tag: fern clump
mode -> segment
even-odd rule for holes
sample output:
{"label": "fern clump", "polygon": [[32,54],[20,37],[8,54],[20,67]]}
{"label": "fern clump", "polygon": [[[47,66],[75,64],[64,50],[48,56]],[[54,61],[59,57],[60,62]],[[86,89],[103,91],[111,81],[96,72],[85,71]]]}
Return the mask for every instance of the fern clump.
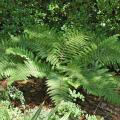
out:
{"label": "fern clump", "polygon": [[25,33],[17,38],[11,35],[11,39],[2,41],[0,43],[1,48],[0,53],[1,53],[0,60],[0,79],[7,78],[10,84],[15,80],[26,80],[30,77],[33,76],[37,78],[42,78],[46,77],[47,81],[48,89],[50,96],[52,96],[53,101],[58,102],[61,100],[71,100],[69,90],[71,87],[75,89],[81,87],[85,89],[88,93],[98,96],[102,97],[110,102],[120,104],[120,97],[119,90],[120,86],[119,81],[119,77],[115,76],[113,72],[109,68],[113,68],[113,71],[118,71],[120,64],[120,47],[118,34],[110,37],[98,37],[94,35],[88,35],[87,31],[77,30],[67,30],[64,32],[57,32],[57,31],[44,26],[33,26],[28,28],[23,32]]}

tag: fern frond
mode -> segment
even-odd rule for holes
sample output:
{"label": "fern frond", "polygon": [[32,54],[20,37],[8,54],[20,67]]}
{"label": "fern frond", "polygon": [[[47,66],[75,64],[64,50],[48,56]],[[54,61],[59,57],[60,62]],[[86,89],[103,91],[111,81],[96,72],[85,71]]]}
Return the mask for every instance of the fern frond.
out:
{"label": "fern frond", "polygon": [[112,74],[108,73],[108,71],[109,70],[98,67],[98,69],[96,66],[88,69],[84,68],[78,64],[77,65],[75,61],[74,62],[74,63],[69,64],[68,68],[66,69],[66,73],[67,77],[69,74],[70,79],[74,79],[72,80],[73,84],[77,81],[77,85],[82,87],[86,90],[87,90],[88,93],[98,96],[104,97],[104,99],[115,104],[120,104],[120,95],[118,91],[118,90],[120,86],[119,82]]}
{"label": "fern frond", "polygon": [[102,41],[101,42],[98,47],[99,51],[99,59],[101,62],[102,63],[105,65],[110,65],[117,66],[117,64],[120,64],[120,40],[119,42],[118,37],[119,36],[116,35],[112,36]]}
{"label": "fern frond", "polygon": [[[9,48],[6,50],[6,54],[10,56],[11,56],[11,55],[15,57],[10,58],[12,59],[16,58],[17,60],[19,56],[23,62],[17,63],[16,62],[12,64],[11,60],[10,60],[9,61],[10,57],[8,57],[8,62],[0,62],[2,64],[1,67],[3,66],[3,68],[0,68],[1,72],[2,70],[1,74],[2,76],[7,77],[9,76],[9,81],[20,80],[24,80],[29,78],[27,77],[33,76],[37,78],[39,77],[42,78],[46,76],[46,75],[49,71],[48,65],[47,65],[43,62],[42,62],[36,58],[34,56],[32,52],[28,51],[23,48],[15,47],[17,48]],[[14,59],[13,61],[15,61]]]}
{"label": "fern frond", "polygon": [[61,100],[65,100],[65,101],[69,100],[70,102],[72,100],[69,94],[69,86],[67,78],[61,76],[55,75],[57,74],[53,74],[48,78],[47,82],[48,88],[48,92],[50,95],[52,99],[56,104],[60,102]]}

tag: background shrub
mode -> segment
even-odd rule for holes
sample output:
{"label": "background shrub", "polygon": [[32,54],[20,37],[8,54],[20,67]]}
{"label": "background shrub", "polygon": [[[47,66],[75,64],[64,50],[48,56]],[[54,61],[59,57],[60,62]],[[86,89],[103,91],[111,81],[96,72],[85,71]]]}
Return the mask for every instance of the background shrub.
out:
{"label": "background shrub", "polygon": [[68,0],[60,0],[62,1],[54,0],[50,0],[52,1],[46,0],[1,0],[0,7],[0,15],[1,13],[0,22],[0,29],[3,33],[7,33],[18,34],[22,33],[27,25],[40,24],[47,24],[51,27],[60,28],[58,29],[63,29],[69,26],[70,27],[83,27],[83,26],[91,30],[99,32],[103,32],[104,34],[111,35],[119,33],[120,28],[119,23],[120,25],[120,4],[119,0],[74,0],[76,1]]}

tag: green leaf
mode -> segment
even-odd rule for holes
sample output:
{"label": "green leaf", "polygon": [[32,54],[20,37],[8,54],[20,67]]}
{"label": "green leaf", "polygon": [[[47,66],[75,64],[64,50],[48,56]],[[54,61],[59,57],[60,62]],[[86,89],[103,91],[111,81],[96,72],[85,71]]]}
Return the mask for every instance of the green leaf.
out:
{"label": "green leaf", "polygon": [[68,120],[70,115],[70,111],[69,113],[67,113],[59,120]]}
{"label": "green leaf", "polygon": [[31,119],[32,120],[37,120],[37,119],[39,116],[41,112],[42,108],[44,104],[44,101],[40,106],[39,108]]}

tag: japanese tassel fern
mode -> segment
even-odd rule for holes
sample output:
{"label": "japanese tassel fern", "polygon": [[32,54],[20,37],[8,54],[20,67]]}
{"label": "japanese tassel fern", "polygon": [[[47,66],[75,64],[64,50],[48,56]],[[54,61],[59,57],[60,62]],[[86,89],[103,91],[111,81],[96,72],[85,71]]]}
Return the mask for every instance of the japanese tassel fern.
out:
{"label": "japanese tassel fern", "polygon": [[31,76],[42,78],[42,77],[46,77],[47,79],[48,90],[51,97],[52,97],[53,101],[57,102],[62,99],[67,100],[71,100],[69,93],[69,88],[73,86],[76,90],[79,87],[83,87],[87,92],[97,96],[103,97],[110,102],[120,104],[120,95],[119,91],[120,87],[119,81],[119,77],[115,76],[114,73],[108,72],[111,71],[107,68],[113,67],[116,72],[119,68],[120,62],[120,45],[119,40],[117,35],[107,38],[104,37],[100,38],[94,37],[90,37],[85,33],[81,31],[73,30],[68,31],[64,33],[59,33],[54,30],[51,30],[43,26],[43,27],[38,26],[34,26],[25,30],[24,35],[17,37],[11,36],[11,40],[5,40],[0,42],[1,49],[0,50],[1,55],[0,58],[0,68],[1,78],[6,77],[12,81],[17,80],[21,80],[26,79]]}

